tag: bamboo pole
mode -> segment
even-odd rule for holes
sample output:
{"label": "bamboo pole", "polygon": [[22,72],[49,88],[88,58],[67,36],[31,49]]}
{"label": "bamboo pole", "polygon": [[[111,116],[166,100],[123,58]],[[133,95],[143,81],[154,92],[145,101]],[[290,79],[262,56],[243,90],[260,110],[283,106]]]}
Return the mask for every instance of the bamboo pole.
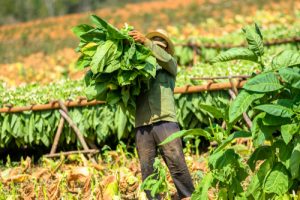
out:
{"label": "bamboo pole", "polygon": [[237,78],[246,79],[252,77],[249,75],[236,75],[232,76],[225,76],[209,77],[192,77],[191,80],[211,80],[220,79],[224,79]]}
{"label": "bamboo pole", "polygon": [[[26,106],[18,107],[14,107],[0,108],[0,113],[13,113],[27,111],[39,111],[55,109],[59,109],[60,107],[59,103],[56,100],[56,102],[45,104],[41,104]],[[92,106],[106,103],[103,101],[99,101],[95,100],[89,101],[85,100],[77,101],[70,101],[64,102],[64,105],[67,107],[75,107],[88,106]]]}
{"label": "bamboo pole", "polygon": [[[195,86],[191,86],[189,85],[181,87],[176,87],[174,91],[175,94],[179,94],[194,93],[207,91],[226,90],[232,88],[232,86],[230,82],[225,82],[227,83],[210,83],[205,85]],[[14,107],[0,108],[0,113],[16,113],[26,111],[39,111],[57,109],[61,108],[58,101],[54,101],[54,102],[46,104],[41,104],[26,106],[18,107]],[[96,101],[98,100],[86,101],[88,100],[82,98],[78,101],[68,101],[63,104],[67,107],[74,107],[91,106],[103,104],[106,102],[102,101]],[[236,89],[237,88],[241,88],[244,84],[247,81],[239,81],[241,82],[235,84]]]}
{"label": "bamboo pole", "polygon": [[[177,94],[193,93],[207,91],[225,90],[231,89],[232,88],[232,84],[229,82],[225,82],[227,83],[211,83],[206,85],[194,86],[189,86],[179,87],[175,88],[174,93]],[[234,85],[236,88],[240,88],[244,85],[246,81],[239,81],[241,82],[234,83]]]}
{"label": "bamboo pole", "polygon": [[49,154],[44,155],[44,156],[49,158],[54,157],[59,157],[61,155],[65,155],[80,154],[94,154],[99,152],[99,150],[95,149],[88,149],[90,150],[86,150],[72,151],[64,152]]}

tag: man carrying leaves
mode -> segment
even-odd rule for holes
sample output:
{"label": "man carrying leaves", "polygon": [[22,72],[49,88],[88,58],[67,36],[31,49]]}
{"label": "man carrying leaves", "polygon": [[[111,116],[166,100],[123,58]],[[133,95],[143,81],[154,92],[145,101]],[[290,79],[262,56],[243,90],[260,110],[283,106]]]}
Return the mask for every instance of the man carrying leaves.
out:
{"label": "man carrying leaves", "polygon": [[[183,152],[181,139],[176,139],[169,143],[158,147],[159,144],[172,134],[180,130],[177,122],[175,109],[174,94],[175,81],[177,73],[177,65],[175,59],[172,57],[174,53],[174,46],[167,34],[164,30],[159,30],[149,33],[145,36],[139,32],[134,30],[128,33],[135,41],[144,45],[150,49],[158,61],[156,77],[150,83],[150,89],[141,93],[137,98],[136,103],[136,120],[135,124],[136,130],[136,144],[140,162],[143,180],[153,173],[153,164],[159,148],[161,154],[169,169],[171,174],[180,199],[189,199],[194,189],[191,177],[186,164]],[[153,199],[150,194],[150,191],[146,191],[148,199]],[[158,196],[154,199],[160,199]]]}

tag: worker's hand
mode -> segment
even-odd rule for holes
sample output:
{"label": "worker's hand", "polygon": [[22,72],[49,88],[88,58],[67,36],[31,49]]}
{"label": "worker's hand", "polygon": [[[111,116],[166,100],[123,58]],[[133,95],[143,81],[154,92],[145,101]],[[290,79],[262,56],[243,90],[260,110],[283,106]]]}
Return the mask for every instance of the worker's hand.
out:
{"label": "worker's hand", "polygon": [[142,43],[140,44],[144,44],[146,40],[146,37],[141,33],[135,30],[131,31],[130,30],[129,34],[132,38],[133,36],[133,39],[137,42]]}

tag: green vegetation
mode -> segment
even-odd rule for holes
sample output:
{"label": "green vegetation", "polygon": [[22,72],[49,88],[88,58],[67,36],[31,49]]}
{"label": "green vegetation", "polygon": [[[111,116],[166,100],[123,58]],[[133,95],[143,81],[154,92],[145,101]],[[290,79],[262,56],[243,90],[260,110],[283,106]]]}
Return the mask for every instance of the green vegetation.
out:
{"label": "green vegetation", "polygon": [[21,0],[15,0],[13,4],[8,0],[4,0],[0,2],[0,25],[27,21],[49,17],[58,16],[74,13],[85,12],[108,6],[121,6],[127,3],[136,2],[136,0],[126,0],[121,2],[114,0],[106,1],[108,0],[87,0],[83,1],[77,0],[61,0],[57,1],[55,0],[43,1],[29,0],[25,1]]}
{"label": "green vegetation", "polygon": [[135,97],[139,95],[142,88],[147,89],[150,83],[150,79],[155,77],[156,73],[156,59],[144,45],[136,43],[132,37],[128,35],[129,31],[133,30],[133,27],[128,26],[123,29],[119,30],[114,27],[102,19],[92,14],[91,19],[96,25],[95,28],[89,25],[84,24],[74,27],[73,31],[80,39],[80,43],[78,49],[81,53],[81,55],[77,62],[77,66],[81,69],[86,67],[90,67],[90,70],[86,73],[85,78],[86,89],[85,93],[88,99],[94,99],[106,101],[109,105],[119,104],[124,112],[129,111],[128,117],[134,117],[135,111]]}
{"label": "green vegetation", "polygon": [[[210,170],[203,179],[193,195],[192,199],[208,199],[207,195],[210,189],[215,188],[219,189],[216,198],[226,199],[298,199],[294,192],[298,190],[299,182],[299,136],[300,132],[299,119],[300,115],[299,110],[300,103],[299,94],[299,73],[300,55],[298,51],[289,50],[285,50],[273,57],[270,68],[266,71],[263,56],[264,48],[262,44],[263,40],[259,29],[256,25],[255,27],[246,27],[244,30],[249,49],[231,49],[222,53],[213,60],[215,62],[221,61],[223,62],[238,59],[248,59],[256,62],[260,59],[260,64],[263,72],[247,81],[242,90],[235,100],[228,107],[225,113],[215,107],[210,107],[207,111],[217,118],[222,118],[226,123],[226,130],[218,126],[219,134],[223,136],[222,140],[216,140],[209,131],[201,129],[193,129],[179,132],[167,139],[163,144],[175,138],[190,135],[199,136],[203,136],[210,140],[217,141],[220,146],[210,152],[208,164]],[[255,148],[249,157],[245,158],[246,163],[243,162],[242,154],[236,151],[235,147],[229,144],[236,138],[251,138]],[[252,126],[250,131],[233,131],[232,127],[241,119],[242,113],[253,113],[254,118]]]}

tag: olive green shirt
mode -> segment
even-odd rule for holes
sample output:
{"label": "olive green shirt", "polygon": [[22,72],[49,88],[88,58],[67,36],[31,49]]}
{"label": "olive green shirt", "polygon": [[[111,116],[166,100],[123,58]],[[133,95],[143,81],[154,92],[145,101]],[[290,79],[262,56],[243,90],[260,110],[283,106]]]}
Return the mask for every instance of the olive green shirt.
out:
{"label": "olive green shirt", "polygon": [[177,72],[177,65],[175,59],[169,54],[164,50],[148,39],[145,44],[152,52],[152,54],[156,57],[158,65],[155,79],[152,79],[150,83],[150,89],[146,91],[141,93],[137,98],[136,103],[137,108],[136,110],[135,123],[135,127],[138,127],[152,124],[156,122],[162,121],[166,121],[177,122],[176,115],[175,105],[174,94],[175,81]]}

